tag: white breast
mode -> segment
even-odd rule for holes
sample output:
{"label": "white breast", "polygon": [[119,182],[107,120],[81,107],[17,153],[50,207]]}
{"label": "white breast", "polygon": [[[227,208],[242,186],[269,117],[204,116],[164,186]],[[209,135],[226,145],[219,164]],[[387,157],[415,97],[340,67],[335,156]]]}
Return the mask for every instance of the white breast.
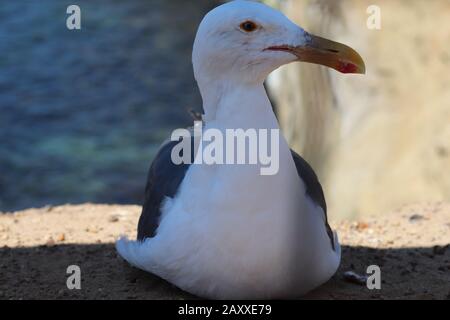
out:
{"label": "white breast", "polygon": [[[156,236],[141,244],[123,241],[118,243],[119,252],[132,264],[168,280],[184,290],[203,297],[214,298],[250,299],[267,298],[291,298],[299,296],[326,281],[333,275],[339,265],[340,253],[332,251],[325,229],[322,210],[311,202],[305,195],[305,187],[298,175],[288,145],[280,134],[279,173],[269,176],[260,175],[260,165],[191,165],[174,199],[167,199],[162,208],[162,217]],[[227,114],[221,116],[222,109],[218,108],[218,119],[206,125],[221,130],[229,128],[277,128],[278,124],[270,109],[270,105],[266,97],[257,97],[255,105],[245,103],[245,95],[229,95]],[[232,109],[242,107],[237,101],[245,104],[247,108],[237,113]],[[251,93],[247,98],[255,100]]]}

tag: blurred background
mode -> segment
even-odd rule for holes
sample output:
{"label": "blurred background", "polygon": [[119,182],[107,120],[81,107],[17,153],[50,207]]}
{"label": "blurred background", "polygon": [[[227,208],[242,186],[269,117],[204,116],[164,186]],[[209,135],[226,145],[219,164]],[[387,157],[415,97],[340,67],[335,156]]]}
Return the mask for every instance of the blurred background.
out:
{"label": "blurred background", "polygon": [[[201,100],[193,77],[191,63],[191,49],[196,29],[204,14],[217,4],[209,0],[129,0],[74,1],[52,0],[2,0],[0,7],[0,211],[9,211],[55,204],[92,202],[97,203],[141,203],[148,168],[160,144],[175,128],[193,125],[188,109],[201,110]],[[71,31],[66,28],[67,6],[77,3],[81,9],[82,31]]]}
{"label": "blurred background", "polygon": [[[176,128],[193,125],[188,109],[201,111],[201,100],[192,74],[191,49],[197,26],[204,14],[220,3],[212,0],[103,0],[99,1],[31,0],[3,0],[0,9],[0,212],[48,205],[91,202],[98,203],[141,204],[148,168],[160,143]],[[345,76],[319,66],[295,64],[280,69],[270,77],[267,85],[284,133],[293,148],[302,154],[316,170],[324,186],[331,218],[336,219],[383,213],[413,202],[450,201],[450,0],[392,0],[267,0],[269,4],[277,7],[310,32],[348,44],[361,53],[367,65],[367,76]],[[69,31],[66,27],[66,8],[72,4],[80,5],[82,13],[82,31]],[[367,8],[373,3],[381,8],[381,30],[367,29]]]}
{"label": "blurred background", "polygon": [[[292,19],[309,31],[347,44],[356,49],[365,60],[367,72],[365,76],[346,76],[319,66],[303,64],[293,64],[280,70],[269,81],[272,94],[275,98],[279,118],[284,133],[291,145],[311,163],[316,170],[324,187],[331,218],[353,218],[363,215],[376,215],[389,212],[407,204],[446,201],[450,201],[450,0],[423,1],[417,0],[341,0],[337,1],[319,0],[272,1]],[[380,29],[367,28],[367,20],[373,21],[371,5],[376,5],[380,13]]]}

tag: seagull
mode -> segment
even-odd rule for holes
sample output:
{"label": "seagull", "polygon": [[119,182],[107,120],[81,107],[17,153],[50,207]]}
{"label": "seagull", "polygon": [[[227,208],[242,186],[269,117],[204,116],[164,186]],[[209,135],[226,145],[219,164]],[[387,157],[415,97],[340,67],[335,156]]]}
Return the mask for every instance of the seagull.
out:
{"label": "seagull", "polygon": [[[260,165],[193,164],[189,163],[175,164],[170,156],[178,141],[169,141],[162,145],[149,170],[143,209],[138,224],[137,241],[121,237],[116,244],[117,252],[133,266],[163,278],[177,287],[196,296],[211,299],[290,299],[297,298],[328,281],[336,272],[340,263],[341,251],[337,235],[329,226],[323,190],[311,166],[300,156],[290,149],[284,137],[280,134],[278,147],[279,159],[278,173],[271,175],[260,175]],[[266,5],[251,1],[236,0],[219,6],[208,13],[201,22],[194,43],[192,57],[194,73],[203,101],[203,126],[223,131],[230,128],[280,129],[263,85],[266,78],[271,72],[283,65],[298,61],[326,66],[343,73],[365,74],[365,65],[360,55],[348,46],[310,34],[290,20],[280,12]]]}

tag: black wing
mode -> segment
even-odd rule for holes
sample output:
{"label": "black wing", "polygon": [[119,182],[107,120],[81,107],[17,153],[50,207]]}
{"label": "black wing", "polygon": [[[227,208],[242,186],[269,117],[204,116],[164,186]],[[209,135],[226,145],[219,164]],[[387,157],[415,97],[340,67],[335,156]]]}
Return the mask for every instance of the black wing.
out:
{"label": "black wing", "polygon": [[325,225],[327,233],[330,238],[331,243],[333,250],[335,250],[334,237],[333,232],[328,222],[327,215],[327,208],[325,199],[322,187],[314,171],[310,165],[299,155],[291,149],[292,156],[296,166],[297,171],[304,183],[306,188],[306,194],[312,199],[314,203],[322,208],[325,216]]}
{"label": "black wing", "polygon": [[179,141],[172,141],[163,145],[156,156],[149,170],[145,192],[144,204],[138,225],[137,239],[141,241],[146,238],[153,237],[159,224],[160,215],[161,215],[160,209],[162,201],[167,197],[174,197],[189,167],[189,164],[182,164],[178,165],[174,164],[171,158],[171,154],[173,147],[179,143]]}

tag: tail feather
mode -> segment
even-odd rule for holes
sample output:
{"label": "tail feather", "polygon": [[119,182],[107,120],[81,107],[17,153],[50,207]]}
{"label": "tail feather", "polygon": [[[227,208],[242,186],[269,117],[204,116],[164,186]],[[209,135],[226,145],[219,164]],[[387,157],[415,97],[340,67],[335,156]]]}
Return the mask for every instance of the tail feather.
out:
{"label": "tail feather", "polygon": [[126,237],[121,237],[116,243],[116,249],[121,257],[129,263],[135,267],[146,271],[151,272],[149,269],[150,262],[149,259],[148,240],[143,242],[139,241],[131,241]]}

